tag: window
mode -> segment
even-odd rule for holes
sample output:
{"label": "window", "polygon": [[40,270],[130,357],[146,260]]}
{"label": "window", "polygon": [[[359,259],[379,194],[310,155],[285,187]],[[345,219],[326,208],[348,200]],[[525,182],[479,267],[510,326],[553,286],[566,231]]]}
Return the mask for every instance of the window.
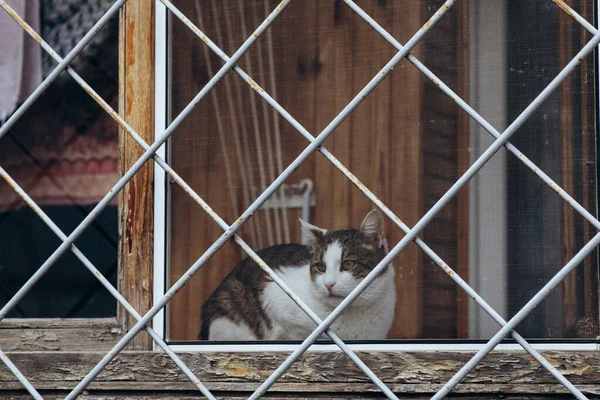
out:
{"label": "window", "polygon": [[[232,131],[234,115],[238,124],[250,123],[264,136],[271,127],[271,138],[278,138],[272,110],[255,101],[257,118],[250,100],[250,114],[228,112],[230,104],[226,85],[218,85],[215,98],[201,103],[191,116],[194,123],[178,128],[194,133],[184,149],[176,132],[154,164],[150,158],[163,142],[152,145],[153,119],[156,117],[158,134],[165,140],[177,124],[163,130],[170,117],[183,107],[182,98],[188,92],[181,84],[177,93],[176,77],[185,78],[185,56],[198,60],[209,76],[207,59],[221,69],[221,62],[194,50],[175,35],[177,19],[169,20],[161,3],[178,12],[169,1],[117,0],[85,37],[89,38],[124,5],[120,13],[119,115],[70,69],[67,71],[121,127],[118,150],[122,178],[54,254],[57,256],[43,262],[52,265],[58,257],[68,252],[72,239],[119,192],[118,292],[98,271],[96,275],[123,307],[118,307],[118,326],[99,325],[97,319],[47,319],[53,334],[32,332],[28,321],[0,319],[0,392],[20,397],[27,390],[32,397],[65,396],[72,399],[87,389],[86,396],[126,397],[184,396],[198,390],[209,399],[214,394],[259,397],[275,383],[272,394],[285,397],[371,397],[378,388],[390,399],[417,392],[440,398],[451,392],[542,397],[571,393],[579,399],[598,388],[598,341],[590,338],[597,333],[597,263],[588,255],[600,244],[600,235],[585,224],[596,226],[594,80],[590,52],[600,43],[600,33],[564,3],[531,5],[492,0],[483,5],[480,2],[415,2],[409,7],[388,2],[360,2],[366,14],[353,3],[262,2],[263,10],[240,1],[244,18],[238,25],[220,24],[220,19],[239,15],[238,8],[215,2],[177,3],[183,8],[192,4],[200,15],[217,14],[208,21],[198,20],[216,41],[234,42],[219,36],[217,28],[247,30],[249,45],[261,36],[262,51],[257,44],[251,50],[250,60],[230,60],[218,74],[223,75],[235,62],[246,70],[251,68],[255,81],[236,68],[258,94],[269,97],[256,86],[264,85],[312,131],[305,130],[283,113],[309,142],[328,121],[324,116],[335,115],[374,72],[373,82],[382,82],[327,140],[321,149],[313,142],[309,150],[318,150],[288,180],[283,190],[285,208],[272,197],[240,231],[253,247],[262,247],[273,241],[303,241],[295,217],[329,228],[328,223],[359,225],[362,215],[354,222],[354,213],[366,213],[372,207],[366,196],[389,216],[406,213],[404,220],[424,229],[414,245],[415,232],[391,218],[385,220],[392,255],[412,262],[397,265],[397,303],[415,318],[405,325],[397,321],[407,316],[397,313],[390,342],[362,343],[360,353],[354,353],[331,332],[328,334],[346,354],[326,343],[304,353],[323,332],[323,325],[304,343],[280,343],[264,352],[263,344],[243,343],[235,348],[205,344],[211,351],[192,351],[200,348],[186,337],[174,338],[182,332],[174,307],[169,310],[166,333],[160,317],[152,322],[158,334],[147,324],[170,301],[170,295],[185,286],[179,281],[172,286],[177,257],[186,251],[195,251],[192,239],[181,232],[187,219],[190,235],[213,234],[220,238],[205,255],[226,243],[217,257],[240,251],[234,244],[225,242],[234,230],[203,232],[181,196],[177,204],[177,187],[159,171],[164,167],[175,182],[186,186],[161,157],[166,157],[206,197],[216,196],[223,187],[241,192],[238,207],[262,192],[271,176],[280,175],[277,156],[272,171],[265,152],[256,151],[262,135],[239,150],[256,152],[256,164],[239,168],[256,178],[237,184],[232,171],[222,170],[222,181],[233,180],[233,186],[197,179],[196,165],[178,161],[219,160],[232,146],[226,141],[218,153],[201,141],[220,139],[219,126],[216,135],[199,135],[217,123],[206,117],[202,106],[222,118],[223,127]],[[545,172],[525,161],[532,172],[549,182],[546,171],[563,189],[553,186],[562,200],[568,200],[578,213],[549,201],[520,163],[511,164],[511,156],[500,151],[469,186],[443,207],[428,202],[446,190],[465,170],[468,176],[475,175],[470,163],[484,164],[485,138],[462,108],[494,136],[502,134],[487,125],[477,111],[501,130],[510,126],[485,154],[498,149],[514,127],[530,117],[530,126],[521,127],[529,135],[517,143]],[[463,293],[440,278],[447,278],[430,264],[433,258],[464,288],[469,289],[438,257],[438,254],[504,315],[516,315],[507,323],[488,309],[502,328],[489,334],[490,324],[476,307],[454,297],[455,304],[446,300]],[[404,64],[380,74],[376,64],[387,45],[371,29],[384,33],[369,15],[375,16],[398,39],[417,45],[409,59],[419,72]],[[561,284],[557,297],[517,327],[517,321],[531,311],[532,301],[517,311],[515,304],[535,293],[527,285],[512,286],[525,278],[531,287],[551,281]],[[281,155],[284,166],[307,145],[296,131],[279,120],[282,150],[275,139],[270,151]],[[332,149],[375,193],[345,185],[351,175],[326,148]],[[515,327],[529,338],[549,338],[540,347],[553,350],[542,357],[511,329]],[[233,212],[233,197],[221,196],[214,208],[222,207],[228,223],[238,216]],[[271,37],[261,30],[249,32],[273,8]],[[550,39],[540,44],[545,49],[537,55],[532,46],[538,43],[536,31],[547,33],[559,44],[550,44]],[[535,59],[532,77],[511,57],[524,51],[528,66]],[[526,351],[504,351],[519,345],[495,346],[510,333]],[[589,20],[592,19],[591,2],[574,2],[572,6]],[[461,342],[461,351],[443,351],[446,337],[454,347],[456,339],[467,338],[474,343]],[[163,24],[157,24],[157,62],[154,69],[154,12]],[[332,74],[328,64],[339,57],[351,59]],[[418,341],[428,337],[435,352],[419,351]],[[553,76],[567,77],[554,97],[545,97],[559,80]],[[569,276],[544,274],[566,263],[561,271],[574,270]],[[526,17],[545,19],[546,25],[526,24]],[[264,56],[262,67],[253,65],[252,54]],[[557,266],[552,256],[560,245],[562,261]],[[154,113],[154,85],[162,105]],[[553,54],[559,67],[545,75],[553,64],[546,53]],[[400,62],[407,50],[387,54]],[[590,39],[570,18],[575,19],[594,36]],[[423,60],[438,77],[436,80],[417,59]],[[297,144],[296,155],[285,151],[286,146]],[[517,112],[541,106],[530,116]],[[299,59],[292,49],[296,43],[303,50]],[[468,100],[477,112],[461,103],[457,96]],[[209,94],[215,79],[196,98]],[[388,183],[400,178],[403,191]],[[386,34],[383,36],[397,49],[402,47]],[[18,20],[5,1],[0,6]],[[152,256],[158,261],[153,283]],[[445,90],[460,108],[437,90]],[[532,267],[537,258],[543,267],[542,271]],[[171,53],[166,53],[167,37],[171,38]],[[301,30],[298,26],[308,20],[314,23]],[[166,354],[150,349],[155,342]],[[178,302],[191,309],[195,301]],[[153,210],[156,240],[151,233]],[[375,233],[376,220],[366,225]],[[382,201],[395,205],[390,213]],[[167,346],[161,335],[177,344]],[[29,347],[12,345],[22,339]],[[212,213],[222,229],[227,225]],[[477,365],[476,375],[464,376]],[[339,89],[347,96],[338,102]],[[396,85],[402,94],[396,103]],[[541,145],[550,156],[537,152]],[[372,133],[355,137],[371,127]],[[402,18],[405,24],[396,24],[394,18]],[[263,155],[263,172],[257,160]],[[165,287],[171,286],[167,296],[162,296]],[[540,97],[535,96],[552,80]],[[236,94],[236,82],[228,86]],[[439,319],[430,321],[427,311]],[[487,344],[477,338],[493,338]],[[525,204],[528,196],[536,206]],[[527,252],[519,243],[528,242]],[[395,135],[392,127],[403,128]],[[309,96],[313,107],[306,106]]]}
{"label": "window", "polygon": [[[62,231],[69,234],[118,180],[118,125],[68,74],[62,74],[0,140],[0,165]],[[0,307],[4,306],[62,242],[5,180],[0,179]],[[57,262],[7,316],[19,318],[95,318],[116,316],[116,301],[82,265],[73,254],[68,254]],[[1,124],[11,117],[12,113],[56,66],[56,62],[3,10],[0,15],[3,33],[14,40],[2,41],[2,61]],[[59,54],[67,54],[111,5],[107,2],[76,8],[58,7],[53,0],[28,4],[23,3],[14,6]],[[101,87],[100,95],[115,108],[118,100],[118,55],[113,50],[118,42],[118,20],[113,18],[76,59],[73,66],[92,87]],[[104,210],[76,243],[79,248],[114,286],[117,280],[117,205],[115,201]]]}
{"label": "window", "polygon": [[[593,235],[593,227],[507,149],[502,149],[421,232],[422,240],[506,319],[511,318]],[[407,60],[403,61],[324,143],[325,147],[410,228],[426,213],[489,145],[494,138]],[[458,3],[422,40],[412,53],[501,134],[588,40],[585,30],[558,7],[539,0],[526,5],[506,0],[478,4]],[[342,2],[294,2],[238,64],[309,132],[315,137],[397,51]],[[167,152],[171,166],[227,223],[231,223],[308,144],[307,140],[255,93],[241,78],[230,73],[184,122],[168,143]],[[597,215],[596,152],[593,63],[589,60],[531,116],[510,142],[593,215]],[[499,326],[422,250],[412,243],[395,260],[397,296],[394,323],[388,339],[487,339],[497,332]],[[241,228],[240,236],[255,250],[278,243],[302,241],[298,219],[304,209],[293,190],[301,190],[306,179],[313,183],[314,196],[308,212],[311,224],[330,229],[357,228],[369,210],[377,207],[321,154],[313,153],[286,182],[288,195],[276,194]],[[594,252],[518,326],[526,338],[594,340],[598,334],[598,264]],[[166,218],[157,244],[165,256],[157,261],[158,282],[169,287],[195,262],[223,231],[174,180],[166,183],[166,194],[158,194],[161,205],[157,218]],[[175,118],[224,62],[176,17],[169,15],[165,107],[169,120]],[[166,337],[176,344],[196,341],[201,327],[201,306],[245,254],[236,243],[227,243],[172,300],[166,312]],[[227,54],[232,54],[275,4],[265,3],[178,1],[173,3]],[[403,44],[443,2],[439,1],[381,2],[363,1],[357,4]],[[386,234],[391,247],[405,234],[386,217]],[[581,9],[590,13],[592,5],[582,1]]]}

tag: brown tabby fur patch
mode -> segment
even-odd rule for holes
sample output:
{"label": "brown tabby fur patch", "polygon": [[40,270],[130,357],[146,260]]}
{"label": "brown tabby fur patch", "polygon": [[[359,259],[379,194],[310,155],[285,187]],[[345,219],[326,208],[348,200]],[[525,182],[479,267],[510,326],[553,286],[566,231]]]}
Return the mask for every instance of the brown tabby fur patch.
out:
{"label": "brown tabby fur patch", "polygon": [[[265,330],[272,327],[270,319],[263,309],[261,302],[262,291],[271,278],[250,258],[246,258],[239,263],[204,304],[202,308],[202,326],[199,338],[203,340],[208,340],[210,324],[217,318],[226,317],[239,324],[245,322],[258,339],[264,339]],[[270,267],[275,270],[282,266],[289,267],[300,267],[307,264],[312,257],[306,246],[295,244],[286,244],[269,247],[256,253]]]}

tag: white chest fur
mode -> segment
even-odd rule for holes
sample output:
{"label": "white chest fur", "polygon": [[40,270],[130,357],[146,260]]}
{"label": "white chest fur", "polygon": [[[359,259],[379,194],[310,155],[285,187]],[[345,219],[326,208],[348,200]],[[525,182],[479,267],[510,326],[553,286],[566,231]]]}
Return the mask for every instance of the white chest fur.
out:
{"label": "white chest fur", "polygon": [[[362,280],[365,275],[387,254],[387,244],[384,236],[383,217],[377,210],[371,210],[364,219],[358,230],[345,230],[329,232],[301,220],[302,225],[309,237],[308,246],[286,245],[268,248],[276,272],[291,289],[321,320],[325,319]],[[219,317],[210,321],[208,339],[213,340],[255,340],[260,337],[269,340],[302,340],[312,332],[317,325],[273,282],[264,283],[261,279],[259,284],[264,286],[262,292],[249,286],[257,283],[251,280],[247,283],[244,279],[229,286],[224,297],[235,296],[236,301],[247,301],[248,307],[258,307],[257,300],[262,309],[232,307],[229,302],[224,302],[218,313]],[[389,265],[333,323],[332,328],[342,339],[369,340],[386,338],[393,322],[396,297],[393,266]],[[285,264],[299,259],[304,260],[312,259],[312,265]],[[246,292],[239,287],[251,289]],[[238,279],[234,273],[231,279]],[[247,296],[254,293],[252,298]]]}
{"label": "white chest fur", "polygon": [[[344,312],[332,325],[332,329],[343,339],[372,340],[385,338],[393,322],[396,295],[394,285],[394,272],[391,265],[387,270],[376,279]],[[265,288],[263,294],[263,306],[272,321],[272,328],[266,334],[265,340],[301,340],[307,337],[317,325],[272,281]],[[327,297],[311,280],[309,265],[300,267],[279,268],[278,274],[288,285],[321,319],[325,319],[343,299]]]}

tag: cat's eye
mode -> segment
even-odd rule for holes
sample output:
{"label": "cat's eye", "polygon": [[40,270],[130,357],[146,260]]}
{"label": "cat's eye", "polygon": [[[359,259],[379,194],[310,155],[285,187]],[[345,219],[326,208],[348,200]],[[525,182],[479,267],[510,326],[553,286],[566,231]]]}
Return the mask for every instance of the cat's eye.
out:
{"label": "cat's eye", "polygon": [[318,262],[316,263],[314,263],[313,266],[315,268],[320,272],[324,272],[326,271],[326,267],[325,264]]}
{"label": "cat's eye", "polygon": [[349,270],[353,268],[356,264],[354,260],[344,260],[341,265],[341,269],[344,270]]}

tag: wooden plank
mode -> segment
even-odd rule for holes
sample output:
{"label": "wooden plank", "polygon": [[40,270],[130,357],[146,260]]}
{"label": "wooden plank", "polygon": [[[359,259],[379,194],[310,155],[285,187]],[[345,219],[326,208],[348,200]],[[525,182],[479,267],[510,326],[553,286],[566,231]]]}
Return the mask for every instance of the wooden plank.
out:
{"label": "wooden plank", "polygon": [[[315,100],[316,105],[315,114],[317,133],[321,132],[351,100],[355,93],[352,86],[353,68],[353,55],[355,44],[355,37],[353,11],[340,2],[329,2],[327,7],[322,7],[323,2],[317,2],[320,6],[317,13],[318,37],[331,39],[318,41],[320,73],[316,78],[316,85],[318,96]],[[351,211],[353,185],[339,174],[341,173],[320,155],[315,158],[315,175],[314,179],[317,192],[317,206],[315,212],[315,224],[330,229],[339,229],[355,227],[360,216],[353,215]],[[353,126],[347,119],[334,131],[323,144],[345,167],[350,167],[352,133]]]}
{"label": "wooden plank", "polygon": [[[580,69],[570,76],[561,87],[559,92],[560,110],[560,141],[561,149],[560,158],[561,178],[560,182],[563,189],[574,197],[586,209],[597,215],[596,154],[594,87],[589,83],[594,81],[593,59],[585,58]],[[566,277],[562,284],[563,320],[563,334],[570,337],[594,337],[598,335],[598,272],[597,256],[594,251],[578,268]],[[561,262],[566,263],[597,231],[565,202],[561,202]],[[578,49],[589,40],[589,33],[583,29],[577,30],[568,16],[560,11],[558,22],[559,57],[558,64],[560,68],[569,61],[574,49]],[[589,18],[593,18],[593,13],[587,1],[577,1],[573,6]]]}
{"label": "wooden plank", "polygon": [[[457,94],[469,104],[470,61],[469,56],[469,8],[467,2],[457,3],[457,47],[458,83]],[[456,203],[457,210],[456,233],[456,264],[452,267],[463,279],[468,280],[469,274],[469,195],[468,184],[457,194]],[[461,109],[457,109],[457,171],[456,178],[460,177],[470,167],[470,117]],[[463,289],[457,287],[456,299],[457,315],[457,321],[456,338],[467,338],[469,334],[469,297]]]}
{"label": "wooden plank", "polygon": [[[399,178],[390,169],[386,160],[394,156],[390,153],[397,149],[390,148],[390,131],[394,122],[402,124],[394,120],[390,112],[390,102],[392,101],[391,76],[405,72],[400,69],[395,71],[377,86],[349,117],[351,128],[350,168],[354,174],[379,198],[385,203],[389,203],[386,198],[388,185],[393,184],[390,177]],[[358,94],[395,54],[394,49],[374,31],[371,27],[352,12],[350,19],[354,22],[353,29],[355,40],[352,63],[353,67],[352,79],[353,95]],[[362,7],[365,12],[381,23],[387,25],[393,22],[393,4],[385,2],[370,2]],[[351,213],[354,217],[357,225],[373,207],[371,201],[359,191],[352,191]],[[388,240],[394,241],[388,234]],[[398,129],[397,125],[393,128]]]}
{"label": "wooden plank", "polygon": [[[426,392],[445,383],[463,365],[473,356],[474,352],[359,352],[358,354],[383,381],[391,385],[408,385]],[[115,389],[119,388],[157,390],[186,390],[193,387],[186,377],[165,354],[153,352],[123,352],[92,382],[90,389],[98,388]],[[271,373],[287,357],[288,353],[179,353],[182,359],[200,380],[210,385],[231,385],[241,390],[253,389]],[[502,387],[505,393],[524,385],[539,391],[556,384],[554,378],[529,355],[520,351],[496,351],[489,354],[465,379],[464,384],[474,385],[484,391],[491,386]],[[365,375],[342,352],[308,352],[280,379],[279,384],[305,392],[316,391],[343,390],[341,386],[352,383],[373,386]],[[6,354],[33,383],[36,387],[54,389],[70,389],[104,356],[104,352],[35,352],[31,353],[15,352]],[[562,373],[576,385],[600,385],[600,354],[596,352],[573,352],[543,351],[543,356]],[[20,383],[3,364],[0,368],[0,390],[12,390]],[[369,390],[363,385],[358,391]],[[461,391],[462,383],[457,389]]]}
{"label": "wooden plank", "polygon": [[[403,60],[394,70],[388,79],[390,86],[390,101],[388,107],[388,118],[390,118],[389,139],[389,152],[384,156],[389,160],[387,166],[390,173],[384,202],[409,228],[415,225],[423,211],[422,195],[423,188],[422,175],[421,120],[422,114],[420,109],[423,99],[421,73]],[[395,259],[397,296],[396,316],[392,330],[393,338],[419,338],[422,334],[423,309],[422,304],[422,251],[412,243]],[[420,29],[422,22],[422,2],[387,2],[388,18],[383,21],[383,27],[403,44]],[[401,230],[395,227],[390,227],[388,238],[390,246],[394,246],[404,235]],[[416,57],[420,56],[419,46],[412,52]]]}
{"label": "wooden plank", "polygon": [[[582,179],[583,183],[582,204],[586,210],[597,210],[598,199],[597,186],[597,157],[596,148],[597,144],[596,131],[596,119],[595,88],[590,82],[595,82],[595,59],[587,56],[582,63],[580,79],[581,94],[582,156]],[[583,269],[584,313],[582,322],[592,328],[579,337],[596,337],[600,334],[599,285],[597,248],[584,261]],[[581,15],[589,20],[594,17],[594,6],[588,1],[579,0]],[[581,227],[583,231],[582,238],[585,244],[597,233],[596,228],[587,222],[583,222]],[[580,43],[587,43],[591,37],[590,33],[583,29],[581,29]],[[599,212],[591,212],[597,217]]]}
{"label": "wooden plank", "polygon": [[[319,19],[330,14],[327,7],[316,0],[293,2],[270,29],[274,43],[273,50],[277,96],[276,100],[313,136],[318,136],[321,128],[317,114],[320,106],[326,106],[323,100],[328,98],[324,88],[319,86],[330,67],[327,63],[329,47],[320,41]],[[280,117],[281,140],[283,168],[287,167],[310,143],[293,127]],[[315,169],[317,162],[330,163],[316,153],[304,162],[285,183],[297,184],[309,177],[315,184],[317,180]],[[291,210],[287,210],[291,243],[301,243],[301,229],[299,221],[301,209]],[[320,204],[317,200],[317,207],[310,209],[310,218],[312,223],[319,224],[323,222],[316,219]],[[304,40],[297,40],[298,32],[304,32]],[[316,195],[324,194],[316,183]],[[265,89],[270,93],[270,83]]]}
{"label": "wooden plank", "polygon": [[104,318],[100,319],[6,319],[0,322],[0,347],[5,351],[90,351],[110,350],[123,335],[121,326],[115,318]]}
{"label": "wooden plank", "polygon": [[[572,194],[575,186],[574,177],[573,150],[573,122],[574,104],[573,100],[574,76],[570,75],[561,86],[559,92],[559,106],[560,128],[559,132],[560,144],[560,161],[561,179],[560,184],[566,192]],[[576,241],[574,212],[567,202],[561,202],[561,265],[566,264],[575,254],[579,250]],[[575,272],[566,276],[562,283],[563,311],[563,327],[569,330],[577,323],[577,273]],[[565,65],[570,60],[573,49],[572,21],[568,18],[558,18],[559,57],[558,62],[560,66]]]}
{"label": "wooden plank", "polygon": [[[119,53],[119,112],[147,143],[154,142],[154,3],[143,0],[131,0],[124,5],[120,12]],[[153,253],[153,163],[147,163],[124,188],[119,195],[119,291],[140,314],[144,314],[152,305]],[[144,152],[124,131],[119,130],[119,162],[121,173],[125,172]],[[142,332],[130,342],[130,349],[150,349],[153,343],[146,332]],[[126,331],[136,322],[122,307],[118,307],[118,318]]]}
{"label": "wooden plank", "polygon": [[[430,82],[426,81],[423,90],[422,122],[425,132],[435,132],[422,136],[423,156],[423,180],[428,183],[423,188],[423,203],[425,209],[431,208],[469,166],[469,118],[457,105]],[[447,17],[440,21],[435,31],[424,39],[424,62],[447,84],[456,91],[460,97],[468,101],[469,81],[468,20],[469,16],[466,3],[461,3]],[[462,290],[441,271],[428,268],[424,270],[423,278],[427,289],[424,310],[428,320],[426,326],[434,335],[441,337],[442,332],[449,337],[468,337],[468,304],[467,297]],[[424,229],[423,238],[426,243],[430,244],[439,256],[464,278],[468,278],[468,190],[464,187],[452,202],[441,211],[438,217]],[[454,306],[451,312],[440,312],[434,301],[444,298]],[[432,263],[427,255],[423,255],[425,264]],[[428,2],[430,8],[435,8],[434,2]],[[441,32],[454,32],[450,36]]]}

